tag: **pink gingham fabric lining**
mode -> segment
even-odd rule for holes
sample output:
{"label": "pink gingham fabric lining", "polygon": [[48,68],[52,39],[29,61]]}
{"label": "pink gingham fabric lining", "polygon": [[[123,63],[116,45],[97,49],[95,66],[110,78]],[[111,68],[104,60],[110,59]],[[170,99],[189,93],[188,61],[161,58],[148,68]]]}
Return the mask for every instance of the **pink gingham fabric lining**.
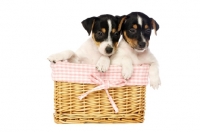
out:
{"label": "pink gingham fabric lining", "polygon": [[[95,67],[95,65],[87,64],[80,64],[70,63],[66,61],[62,61],[64,62],[57,62],[56,64],[52,63],[50,65],[52,69],[52,78],[54,81],[58,81],[76,83],[95,84],[97,84],[95,82],[91,80],[91,75],[94,75],[100,78],[104,81],[108,81],[111,82],[123,79],[120,66],[112,65],[109,68],[107,72],[103,73],[97,71]],[[147,64],[142,64],[144,65],[140,65],[134,66],[134,71],[131,78],[128,80],[126,80],[126,85],[147,85],[148,83],[148,77],[149,65]]]}

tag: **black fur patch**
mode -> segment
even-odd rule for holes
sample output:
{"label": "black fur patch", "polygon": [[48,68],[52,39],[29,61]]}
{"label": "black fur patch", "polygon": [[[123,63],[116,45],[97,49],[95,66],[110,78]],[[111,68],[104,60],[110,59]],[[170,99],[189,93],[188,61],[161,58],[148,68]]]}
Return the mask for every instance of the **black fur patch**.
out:
{"label": "black fur patch", "polygon": [[[113,43],[118,42],[118,41],[120,37],[120,31],[118,31],[118,27],[121,19],[123,17],[110,15],[108,14],[104,14],[106,15],[101,15],[98,17],[94,17],[88,18],[82,21],[82,24],[85,29],[88,33],[90,36],[91,30],[94,35],[94,38],[96,42],[100,42],[100,43],[104,41],[108,38],[108,34],[110,34],[111,38]],[[109,29],[108,20],[110,20],[111,21],[112,29],[116,29],[116,32],[112,33],[113,32],[108,33]],[[105,28],[106,30],[106,32],[104,33],[102,32],[102,28]]]}

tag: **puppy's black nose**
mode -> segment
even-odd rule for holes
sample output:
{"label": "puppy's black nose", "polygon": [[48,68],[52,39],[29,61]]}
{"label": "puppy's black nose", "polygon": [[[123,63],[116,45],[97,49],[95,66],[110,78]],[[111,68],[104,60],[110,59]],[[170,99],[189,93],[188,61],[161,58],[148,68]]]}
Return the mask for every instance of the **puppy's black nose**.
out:
{"label": "puppy's black nose", "polygon": [[139,42],[139,46],[140,48],[144,48],[146,44],[145,42]]}
{"label": "puppy's black nose", "polygon": [[108,54],[112,53],[113,49],[112,47],[108,46],[107,45],[106,49],[105,49],[107,54]]}

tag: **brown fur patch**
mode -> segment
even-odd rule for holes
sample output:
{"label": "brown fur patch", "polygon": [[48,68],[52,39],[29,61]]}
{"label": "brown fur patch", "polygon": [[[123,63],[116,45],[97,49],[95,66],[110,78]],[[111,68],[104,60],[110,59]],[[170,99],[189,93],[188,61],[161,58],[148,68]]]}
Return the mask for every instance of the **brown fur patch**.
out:
{"label": "brown fur patch", "polygon": [[155,35],[157,35],[156,29],[156,25],[154,20],[152,19],[151,23],[153,28],[155,32]]}
{"label": "brown fur patch", "polygon": [[118,42],[114,42],[113,45],[114,45],[113,48],[116,53],[116,51],[118,46]]}
{"label": "brown fur patch", "polygon": [[127,36],[126,31],[123,32],[125,39],[132,48],[135,48],[136,47],[138,42],[137,39],[132,39]]}
{"label": "brown fur patch", "polygon": [[145,25],[145,29],[149,28],[148,27],[148,25]]}
{"label": "brown fur patch", "polygon": [[98,42],[95,40],[94,33],[92,33],[92,38],[97,46],[101,45],[100,44],[100,42]]}
{"label": "brown fur patch", "polygon": [[112,29],[112,33],[115,33],[116,31],[116,29]]}
{"label": "brown fur patch", "polygon": [[120,31],[123,23],[126,17],[124,16],[121,20],[118,26],[118,30],[116,31]]}
{"label": "brown fur patch", "polygon": [[137,25],[135,23],[133,26],[134,29],[137,29]]}
{"label": "brown fur patch", "polygon": [[114,46],[112,47],[117,48],[118,44],[118,42],[114,42],[113,44]]}
{"label": "brown fur patch", "polygon": [[106,33],[106,29],[104,28],[103,28],[100,30],[104,33]]}

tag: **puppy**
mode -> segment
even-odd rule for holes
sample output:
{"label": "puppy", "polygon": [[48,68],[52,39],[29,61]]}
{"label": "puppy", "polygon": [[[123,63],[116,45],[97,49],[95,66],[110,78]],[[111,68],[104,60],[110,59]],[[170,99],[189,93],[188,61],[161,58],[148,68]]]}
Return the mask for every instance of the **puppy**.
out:
{"label": "puppy", "polygon": [[123,22],[125,18],[124,16],[114,16],[107,14],[103,15],[98,16],[100,17],[91,17],[86,19],[82,21],[83,28],[88,32],[89,36],[92,31],[92,34],[90,38],[84,43],[81,46],[75,53],[73,51],[69,50],[65,51],[55,54],[51,55],[48,59],[52,62],[54,62],[54,63],[58,61],[67,60],[70,62],[74,63],[95,64],[98,71],[103,72],[104,72],[109,68],[110,62],[109,56],[113,55],[115,53],[118,43],[120,36],[121,27]]}
{"label": "puppy", "polygon": [[133,72],[133,65],[144,64],[144,63],[149,64],[150,64],[149,74],[150,82],[150,87],[151,85],[154,89],[158,88],[161,83],[159,75],[158,63],[156,59],[149,49],[149,42],[151,34],[151,30],[154,29],[156,35],[156,31],[160,28],[158,24],[153,18],[149,18],[148,16],[143,13],[139,12],[132,12],[126,16],[126,18],[122,26],[122,33],[123,37],[119,44],[118,50],[115,54],[111,56],[110,61],[111,59],[111,65],[118,65],[122,66],[122,75],[125,79],[129,79],[131,76]]}

